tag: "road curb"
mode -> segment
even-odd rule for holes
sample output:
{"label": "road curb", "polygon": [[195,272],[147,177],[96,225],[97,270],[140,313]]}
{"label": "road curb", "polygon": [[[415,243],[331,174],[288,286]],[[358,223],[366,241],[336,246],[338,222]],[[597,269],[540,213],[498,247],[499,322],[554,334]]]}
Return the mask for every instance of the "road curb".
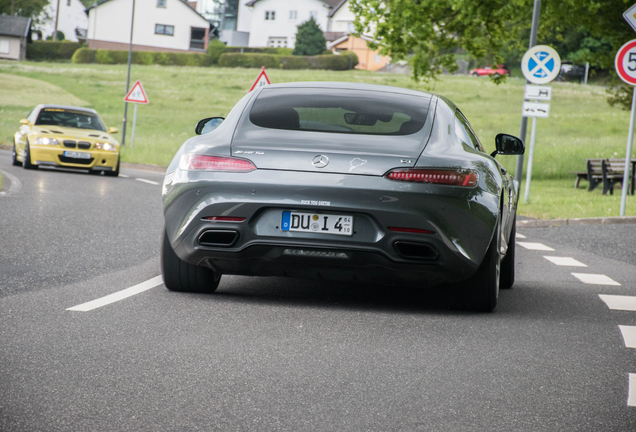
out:
{"label": "road curb", "polygon": [[3,189],[0,189],[0,196],[6,196],[14,194],[18,192],[22,188],[22,184],[20,180],[16,177],[9,173],[5,171],[0,169],[0,174],[1,172],[4,178],[4,182]]}
{"label": "road curb", "polygon": [[558,219],[546,220],[538,220],[538,219],[518,221],[515,226],[518,228],[544,228],[557,227],[569,225],[602,225],[625,224],[636,224],[636,216],[625,216],[623,217],[605,217],[583,218]]}

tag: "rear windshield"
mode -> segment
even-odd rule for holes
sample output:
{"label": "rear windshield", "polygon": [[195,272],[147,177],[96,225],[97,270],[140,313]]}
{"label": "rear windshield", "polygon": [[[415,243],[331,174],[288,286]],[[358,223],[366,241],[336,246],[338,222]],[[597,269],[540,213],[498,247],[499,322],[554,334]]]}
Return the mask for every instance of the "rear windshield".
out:
{"label": "rear windshield", "polygon": [[76,110],[60,108],[45,108],[40,111],[35,123],[35,125],[51,125],[63,127],[68,127],[80,129],[84,129],[106,131],[105,127],[99,118],[95,114],[88,112]]}
{"label": "rear windshield", "polygon": [[426,120],[430,98],[385,92],[376,92],[359,90],[326,89],[314,88],[290,88],[286,89],[263,89],[250,110],[250,122],[261,127],[275,129],[336,133],[380,135],[406,135],[413,134],[421,130]]}

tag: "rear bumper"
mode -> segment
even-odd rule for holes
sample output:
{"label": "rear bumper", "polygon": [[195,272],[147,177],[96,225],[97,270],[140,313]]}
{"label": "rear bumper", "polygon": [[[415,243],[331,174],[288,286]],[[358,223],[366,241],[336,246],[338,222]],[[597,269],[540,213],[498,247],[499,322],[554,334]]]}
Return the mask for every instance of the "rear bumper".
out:
{"label": "rear bumper", "polygon": [[[64,153],[65,149],[57,147],[30,145],[31,160],[34,164],[43,166],[50,165],[73,168],[90,169],[106,171],[110,171],[115,170],[120,152],[105,151],[101,150],[83,150],[82,153],[90,153],[91,159],[80,159],[76,160],[64,157]],[[71,150],[75,152],[80,150]]]}
{"label": "rear bumper", "polygon": [[[498,210],[498,198],[480,190],[397,182],[381,177],[299,172],[282,172],[259,170],[249,173],[196,173],[177,172],[168,175],[164,184],[164,209],[167,235],[177,255],[186,262],[211,268],[225,274],[291,276],[346,280],[375,281],[406,281],[432,284],[465,280],[475,272],[482,260],[493,234]],[[284,231],[280,230],[282,211],[299,211],[320,214],[341,214],[354,216],[353,236]],[[216,222],[203,219],[212,216],[246,217],[244,222]],[[391,231],[388,227],[404,227],[433,231],[429,234]],[[202,241],[201,235],[212,232]]]}

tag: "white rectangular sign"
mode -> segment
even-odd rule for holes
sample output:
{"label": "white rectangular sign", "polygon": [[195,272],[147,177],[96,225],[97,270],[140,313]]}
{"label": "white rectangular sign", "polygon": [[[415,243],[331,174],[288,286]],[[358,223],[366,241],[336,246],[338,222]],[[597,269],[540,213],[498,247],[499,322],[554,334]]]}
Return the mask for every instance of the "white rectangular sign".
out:
{"label": "white rectangular sign", "polygon": [[529,102],[523,101],[522,116],[525,117],[549,118],[550,105],[549,103]]}
{"label": "white rectangular sign", "polygon": [[624,18],[635,31],[636,31],[636,4],[634,4],[634,5],[624,12],[623,15]]}
{"label": "white rectangular sign", "polygon": [[528,100],[545,101],[550,101],[551,99],[552,88],[553,87],[549,86],[526,84],[524,94],[524,99]]}

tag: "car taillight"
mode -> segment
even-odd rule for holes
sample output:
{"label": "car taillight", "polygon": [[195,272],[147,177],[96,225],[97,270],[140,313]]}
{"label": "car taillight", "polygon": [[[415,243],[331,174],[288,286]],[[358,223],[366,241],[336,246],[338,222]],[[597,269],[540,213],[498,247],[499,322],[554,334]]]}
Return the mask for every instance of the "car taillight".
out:
{"label": "car taillight", "polygon": [[180,165],[180,169],[185,170],[225,171],[236,172],[247,172],[256,170],[256,166],[251,161],[243,159],[191,154],[187,154],[182,156]]}
{"label": "car taillight", "polygon": [[392,180],[447,185],[469,187],[477,186],[479,178],[478,173],[472,171],[462,170],[423,169],[412,169],[402,168],[391,171],[385,176]]}

